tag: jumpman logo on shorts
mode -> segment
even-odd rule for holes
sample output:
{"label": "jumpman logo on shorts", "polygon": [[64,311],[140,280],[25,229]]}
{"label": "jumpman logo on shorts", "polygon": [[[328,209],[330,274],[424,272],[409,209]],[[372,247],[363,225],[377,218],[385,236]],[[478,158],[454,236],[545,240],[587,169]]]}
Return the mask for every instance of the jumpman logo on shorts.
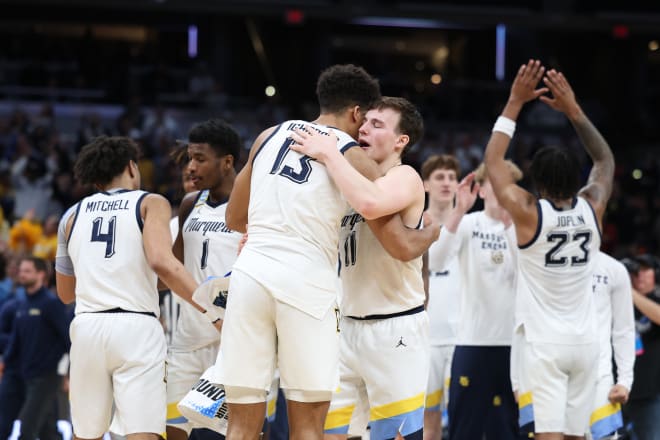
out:
{"label": "jumpman logo on shorts", "polygon": [[397,348],[401,346],[405,347],[408,345],[403,342],[403,337],[401,336],[399,341],[397,345],[394,347]]}

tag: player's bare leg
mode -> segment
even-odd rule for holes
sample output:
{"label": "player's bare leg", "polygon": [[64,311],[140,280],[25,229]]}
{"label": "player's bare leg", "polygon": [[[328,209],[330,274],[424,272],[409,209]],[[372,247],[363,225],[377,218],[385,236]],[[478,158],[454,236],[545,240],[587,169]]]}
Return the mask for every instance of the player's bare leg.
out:
{"label": "player's bare leg", "polygon": [[254,440],[259,439],[262,430],[264,417],[266,410],[266,402],[241,404],[235,403],[227,403],[229,413],[227,434],[226,436],[227,440]]}
{"label": "player's bare leg", "polygon": [[322,440],[324,425],[328,410],[330,405],[330,401],[314,402],[300,402],[287,400],[287,408],[289,419],[290,440]]}

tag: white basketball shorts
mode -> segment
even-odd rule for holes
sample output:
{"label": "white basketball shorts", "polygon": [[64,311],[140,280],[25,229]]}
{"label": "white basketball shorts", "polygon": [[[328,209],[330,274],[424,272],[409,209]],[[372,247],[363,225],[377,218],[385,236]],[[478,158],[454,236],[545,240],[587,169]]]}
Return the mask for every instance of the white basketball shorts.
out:
{"label": "white basketball shorts", "polygon": [[165,432],[166,409],[166,344],[163,327],[155,317],[133,313],[81,313],[76,316],[70,327],[70,335],[72,343],[70,354],[70,399],[72,422],[75,435],[80,438],[100,438],[109,429],[113,410],[113,399],[115,404],[112,431],[121,435],[143,432],[161,434]]}

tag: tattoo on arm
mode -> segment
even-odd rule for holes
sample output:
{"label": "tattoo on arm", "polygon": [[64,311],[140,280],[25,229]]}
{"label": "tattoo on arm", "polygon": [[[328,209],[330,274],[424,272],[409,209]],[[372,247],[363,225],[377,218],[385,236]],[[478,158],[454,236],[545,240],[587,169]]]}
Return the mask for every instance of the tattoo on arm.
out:
{"label": "tattoo on arm", "polygon": [[585,115],[582,117],[572,122],[575,129],[588,154],[592,158],[594,165],[589,177],[589,182],[597,181],[611,186],[614,170],[614,160],[612,152],[607,142],[598,130]]}

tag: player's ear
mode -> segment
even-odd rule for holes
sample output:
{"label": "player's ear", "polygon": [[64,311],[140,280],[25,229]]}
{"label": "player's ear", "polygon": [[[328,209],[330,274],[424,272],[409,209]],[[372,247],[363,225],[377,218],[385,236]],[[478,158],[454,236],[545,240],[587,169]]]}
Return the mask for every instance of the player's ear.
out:
{"label": "player's ear", "polygon": [[364,117],[364,113],[362,109],[361,109],[359,105],[355,105],[351,110],[351,114],[352,122],[354,122],[361,123]]}
{"label": "player's ear", "polygon": [[223,163],[222,165],[225,170],[229,171],[229,170],[234,168],[234,164],[235,160],[234,156],[231,154],[229,154],[223,157]]}
{"label": "player's ear", "polygon": [[129,175],[131,178],[135,177],[135,174],[137,170],[137,165],[133,160],[129,160],[129,162],[127,166],[129,174]]}
{"label": "player's ear", "polygon": [[410,140],[409,136],[405,134],[402,134],[398,136],[398,137],[396,145],[399,147],[399,151],[403,151],[408,145]]}

